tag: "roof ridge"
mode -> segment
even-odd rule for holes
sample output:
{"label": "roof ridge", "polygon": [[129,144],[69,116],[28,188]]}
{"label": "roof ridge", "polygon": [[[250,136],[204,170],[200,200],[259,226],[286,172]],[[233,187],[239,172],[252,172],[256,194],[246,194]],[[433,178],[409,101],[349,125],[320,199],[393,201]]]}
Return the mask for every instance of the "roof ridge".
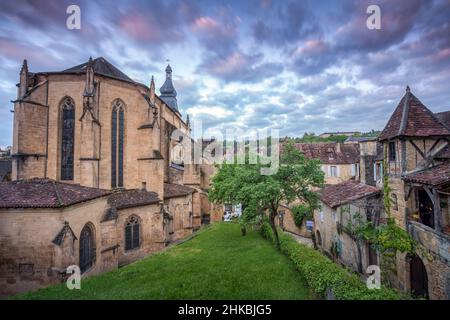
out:
{"label": "roof ridge", "polygon": [[399,128],[398,135],[400,136],[404,135],[405,131],[406,131],[406,127],[409,114],[409,110],[410,104],[409,106],[411,92],[410,91],[409,86],[407,86],[406,92],[404,96],[404,100],[402,114],[401,122]]}

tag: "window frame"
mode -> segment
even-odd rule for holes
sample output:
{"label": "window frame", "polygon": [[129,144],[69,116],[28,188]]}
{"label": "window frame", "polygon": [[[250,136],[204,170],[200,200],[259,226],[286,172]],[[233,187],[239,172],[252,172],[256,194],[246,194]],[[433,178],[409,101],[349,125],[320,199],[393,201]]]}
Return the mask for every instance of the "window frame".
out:
{"label": "window frame", "polygon": [[[131,251],[140,248],[142,241],[141,223],[141,219],[137,216],[135,215],[130,215],[125,222],[124,229],[124,250],[127,251]],[[127,234],[128,234],[127,230],[130,230],[129,235],[130,238],[128,240]],[[136,238],[136,231],[137,233],[137,241]]]}

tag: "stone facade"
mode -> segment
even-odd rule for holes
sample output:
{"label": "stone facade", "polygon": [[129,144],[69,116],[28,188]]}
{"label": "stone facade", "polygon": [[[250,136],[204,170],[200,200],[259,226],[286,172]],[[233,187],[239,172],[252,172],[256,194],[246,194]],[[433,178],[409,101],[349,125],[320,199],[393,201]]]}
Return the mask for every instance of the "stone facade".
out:
{"label": "stone facade", "polygon": [[[7,294],[35,288],[61,281],[64,268],[71,264],[78,264],[80,230],[88,223],[95,234],[96,256],[94,266],[82,275],[87,276],[116,268],[163,249],[168,243],[182,239],[201,227],[203,217],[212,213],[207,197],[210,169],[208,165],[184,164],[182,150],[178,151],[181,139],[190,140],[190,124],[183,120],[176,103],[176,93],[171,82],[171,67],[166,68],[167,78],[164,87],[164,98],[156,95],[153,77],[149,87],[133,81],[103,58],[98,58],[81,65],[59,72],[31,73],[25,61],[21,71],[17,99],[14,103],[14,121],[12,155],[12,181],[26,181],[33,178],[47,179],[99,189],[136,190],[155,194],[157,201],[153,203],[129,203],[124,207],[117,206],[106,199],[83,203],[61,209],[4,208],[0,210],[2,251],[1,294]],[[135,217],[141,229],[139,246],[130,250],[125,250],[125,225],[130,217]],[[73,149],[63,147],[67,126],[64,114],[69,102],[73,111],[73,135],[69,140]],[[65,241],[55,247],[52,241],[67,221],[74,239]],[[190,191],[170,189],[176,194],[169,194],[165,191],[167,185],[189,186]],[[70,179],[62,175],[63,168],[68,162],[72,174]],[[29,273],[19,272],[22,267]]]}

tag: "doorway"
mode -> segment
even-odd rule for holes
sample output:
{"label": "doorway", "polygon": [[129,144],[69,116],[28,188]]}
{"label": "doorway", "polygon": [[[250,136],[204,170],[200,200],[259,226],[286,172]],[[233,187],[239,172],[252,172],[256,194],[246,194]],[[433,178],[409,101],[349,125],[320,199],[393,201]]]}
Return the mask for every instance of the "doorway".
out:
{"label": "doorway", "polygon": [[429,298],[428,291],[428,279],[426,269],[421,259],[417,256],[413,256],[410,261],[410,273],[411,289],[411,293],[413,296],[420,297],[428,299]]}

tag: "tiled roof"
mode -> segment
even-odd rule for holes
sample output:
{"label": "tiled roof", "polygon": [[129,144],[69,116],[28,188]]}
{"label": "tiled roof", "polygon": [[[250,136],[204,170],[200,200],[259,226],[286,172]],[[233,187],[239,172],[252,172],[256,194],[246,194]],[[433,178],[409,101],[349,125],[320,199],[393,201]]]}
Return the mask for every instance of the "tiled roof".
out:
{"label": "tiled roof", "polygon": [[157,193],[144,190],[134,189],[124,190],[118,191],[112,194],[108,198],[108,203],[113,207],[120,209],[147,205],[151,204],[158,203],[160,199],[159,198]]}
{"label": "tiled roof", "polygon": [[349,136],[345,141],[345,143],[354,142],[360,142],[373,141],[377,140],[377,137],[361,137]]}
{"label": "tiled roof", "polygon": [[321,190],[320,195],[321,201],[327,205],[333,208],[367,196],[375,195],[380,192],[380,189],[373,186],[368,185],[352,180],[347,181],[333,185],[327,185]]}
{"label": "tiled roof", "polygon": [[409,174],[404,177],[404,181],[413,182],[430,185],[435,186],[441,185],[445,183],[450,183],[450,161],[436,166],[420,171]]}
{"label": "tiled roof", "polygon": [[419,137],[436,136],[445,136],[450,135],[450,130],[438,120],[438,118],[415,97],[410,91],[408,86],[406,92],[379,137],[379,141],[401,136]]}
{"label": "tiled roof", "polygon": [[435,113],[435,115],[439,121],[449,128],[450,128],[450,111],[447,111],[443,112]]}
{"label": "tiled roof", "polygon": [[187,186],[176,184],[165,183],[164,186],[164,199],[176,197],[185,196],[192,193],[196,191],[195,189]]}
{"label": "tiled roof", "polygon": [[0,183],[0,208],[60,208],[101,197],[110,194],[110,191],[100,189],[81,186],[77,184],[71,184],[59,182],[48,179],[38,179],[34,179],[13,181]]}
{"label": "tiled roof", "polygon": [[10,175],[12,170],[12,160],[0,160],[0,182],[4,180],[5,177]]}
{"label": "tiled roof", "polygon": [[[129,82],[134,82],[134,81],[104,58],[103,57],[99,57],[93,60],[93,65],[94,73],[102,75]],[[75,73],[82,72],[82,73],[86,72],[86,68],[88,64],[88,62],[81,64],[62,71],[64,73]]]}
{"label": "tiled roof", "polygon": [[320,159],[322,163],[327,164],[351,164],[358,163],[360,158],[359,144],[340,144],[339,147],[337,143],[313,143],[309,144],[305,143],[296,143],[295,147],[304,154],[307,158],[314,159]]}

